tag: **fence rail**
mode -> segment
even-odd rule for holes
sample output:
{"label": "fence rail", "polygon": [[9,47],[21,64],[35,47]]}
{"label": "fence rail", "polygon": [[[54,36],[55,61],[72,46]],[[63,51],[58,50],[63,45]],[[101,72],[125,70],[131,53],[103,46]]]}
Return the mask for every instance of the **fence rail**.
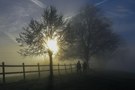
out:
{"label": "fence rail", "polygon": [[[22,65],[6,65],[3,61],[2,64],[1,63],[0,68],[2,69],[2,73],[1,71],[0,76],[2,76],[2,83],[6,83],[6,75],[17,74],[22,74],[24,81],[26,78],[26,74],[29,73],[37,73],[39,78],[40,78],[41,74],[41,72],[47,72],[51,70],[47,69],[48,70],[41,70],[41,67],[48,67],[49,68],[49,65],[40,65],[38,62],[37,65],[25,65],[23,62]],[[65,71],[66,74],[68,70],[70,70],[72,74],[73,70],[74,69],[75,69],[76,64],[56,64],[52,66],[56,68],[52,70],[54,71],[58,71],[59,76],[61,72],[59,71],[63,71],[61,70]],[[7,73],[6,68],[9,68],[10,67],[19,68],[17,67],[22,68],[22,71],[12,71],[8,72]],[[26,70],[27,67],[33,67],[38,69],[36,70]]]}

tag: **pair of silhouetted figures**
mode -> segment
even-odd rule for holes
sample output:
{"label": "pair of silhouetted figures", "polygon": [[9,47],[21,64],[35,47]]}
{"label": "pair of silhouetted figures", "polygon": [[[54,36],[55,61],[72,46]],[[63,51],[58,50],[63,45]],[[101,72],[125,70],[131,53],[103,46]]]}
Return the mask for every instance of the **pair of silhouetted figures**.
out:
{"label": "pair of silhouetted figures", "polygon": [[77,72],[82,72],[80,71],[86,72],[88,69],[88,64],[85,62],[83,62],[82,66],[79,60],[77,63]]}

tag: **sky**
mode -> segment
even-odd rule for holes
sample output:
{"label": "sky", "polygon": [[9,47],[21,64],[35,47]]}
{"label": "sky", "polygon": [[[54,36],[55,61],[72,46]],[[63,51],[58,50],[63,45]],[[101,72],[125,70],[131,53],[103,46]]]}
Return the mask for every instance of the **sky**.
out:
{"label": "sky", "polygon": [[[4,61],[8,63],[12,63],[17,62],[19,63],[24,62],[28,60],[27,59],[20,56],[17,52],[19,49],[18,45],[15,40],[15,39],[18,35],[23,29],[21,28],[27,26],[27,25],[32,18],[37,19],[37,20],[40,19],[41,14],[42,16],[43,9],[50,5],[54,5],[59,11],[61,13],[65,16],[65,18],[73,16],[76,14],[80,7],[86,4],[93,4],[98,7],[102,9],[105,15],[112,21],[113,25],[112,24],[113,31],[119,34],[124,40],[126,42],[127,48],[129,48],[132,53],[132,55],[135,51],[135,6],[135,0],[0,0],[0,62]],[[135,61],[131,61],[131,63],[134,62],[135,64]]]}

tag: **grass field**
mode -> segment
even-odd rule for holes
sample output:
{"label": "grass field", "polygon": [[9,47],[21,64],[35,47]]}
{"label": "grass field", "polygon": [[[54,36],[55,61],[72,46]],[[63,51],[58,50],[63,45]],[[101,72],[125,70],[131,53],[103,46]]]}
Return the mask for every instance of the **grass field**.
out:
{"label": "grass field", "polygon": [[[13,75],[6,75],[6,83],[9,83],[21,81],[23,80],[23,74],[15,74]],[[38,79],[39,78],[38,73],[29,73],[31,74],[26,74],[26,80]],[[40,78],[44,78],[49,76],[49,71],[45,71],[47,72],[42,72],[41,71]],[[61,74],[63,75],[66,74],[65,70],[61,70],[60,73]],[[57,76],[58,74],[58,70],[56,70],[55,72],[54,70],[54,75]],[[0,82],[2,85],[2,77],[0,77]],[[71,70],[67,70],[67,73],[71,73]],[[75,69],[72,71],[75,72]]]}
{"label": "grass field", "polygon": [[[65,74],[58,76],[59,75],[55,75],[54,82],[54,86],[53,90],[135,90],[135,81],[134,74],[127,73],[123,72],[92,72],[85,74],[83,73],[79,73]],[[47,89],[48,83],[48,77],[44,77],[44,78],[37,79],[33,79],[25,81],[21,81],[12,83],[10,83],[3,85],[1,83],[0,87],[0,90],[48,90],[50,89]]]}

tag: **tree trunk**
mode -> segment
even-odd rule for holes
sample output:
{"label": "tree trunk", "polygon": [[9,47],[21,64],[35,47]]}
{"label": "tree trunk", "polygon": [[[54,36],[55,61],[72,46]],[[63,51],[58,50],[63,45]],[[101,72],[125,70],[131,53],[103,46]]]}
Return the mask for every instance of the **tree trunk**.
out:
{"label": "tree trunk", "polygon": [[87,65],[87,69],[89,69],[90,65],[89,67],[89,58],[87,58],[86,61]]}
{"label": "tree trunk", "polygon": [[49,50],[48,52],[50,61],[50,69],[49,82],[49,90],[52,90],[53,88],[53,60],[52,55],[53,55],[52,51]]}
{"label": "tree trunk", "polygon": [[88,54],[86,52],[85,60],[87,64],[87,70],[90,68],[89,63],[89,59],[90,59]]}
{"label": "tree trunk", "polygon": [[88,65],[89,57],[88,53],[85,53],[85,60]]}

